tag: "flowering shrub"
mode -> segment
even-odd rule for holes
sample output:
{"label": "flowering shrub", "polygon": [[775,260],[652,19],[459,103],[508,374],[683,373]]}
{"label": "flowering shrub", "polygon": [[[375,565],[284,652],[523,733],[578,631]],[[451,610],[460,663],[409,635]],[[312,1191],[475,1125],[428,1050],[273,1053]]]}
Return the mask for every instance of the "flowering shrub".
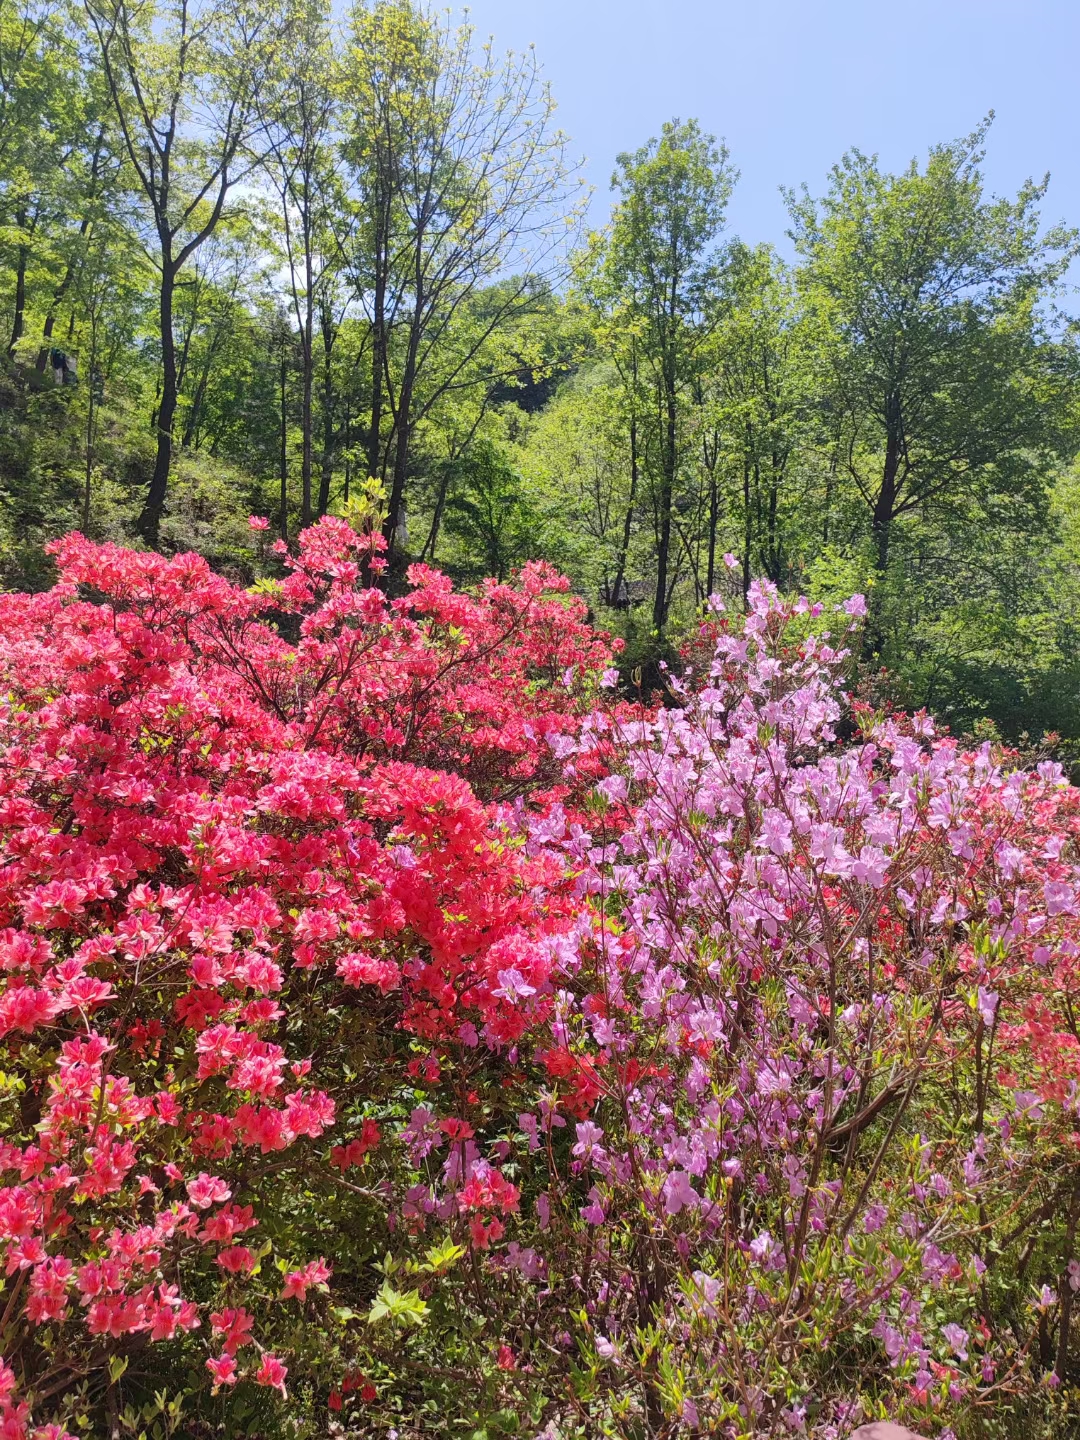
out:
{"label": "flowering shrub", "polygon": [[306,533],[283,581],[242,592],[190,555],[167,560],[69,538],[56,547],[61,582],[48,595],[0,597],[0,1042],[0,1232],[5,1264],[0,1435],[127,1434],[423,1434],[841,1436],[876,1412],[959,1433],[981,1415],[1068,1413],[1080,1221],[1077,798],[1053,766],[1011,773],[1002,755],[962,752],[928,722],[857,713],[858,739],[839,743],[844,659],[808,611],[756,586],[746,623],[712,627],[704,678],[671,683],[682,704],[648,716],[600,700],[611,651],[544,567],[465,597],[424,567],[399,601],[363,584],[366,540],[329,519]]}
{"label": "flowering shrub", "polygon": [[[343,523],[327,520],[308,532],[284,582],[242,592],[194,558],[140,555],[70,537],[56,547],[61,583],[48,595],[0,597],[0,936],[3,1127],[0,1223],[8,1279],[2,1381],[7,1439],[27,1431],[26,1393],[84,1415],[120,1407],[119,1367],[127,1364],[127,1392],[153,1397],[166,1377],[178,1388],[232,1387],[240,1377],[285,1396],[299,1351],[326,1371],[341,1358],[304,1331],[335,1272],[362,1263],[365,1284],[386,1232],[384,1195],[351,1179],[372,1169],[399,1088],[438,1072],[434,1040],[500,1050],[524,1031],[519,992],[547,987],[548,951],[569,921],[557,901],[561,869],[548,853],[528,855],[505,802],[527,787],[569,795],[551,744],[577,729],[609,652],[549,570],[530,566],[516,587],[489,584],[475,597],[456,596],[438,573],[417,568],[409,596],[393,602],[361,583],[362,543]],[[515,1193],[493,1170],[469,1201],[474,1226],[493,1236]],[[354,1226],[342,1254],[339,1223]]]}
{"label": "flowering shrub", "polygon": [[[584,1408],[648,1433],[840,1434],[883,1410],[928,1427],[1021,1410],[1040,1385],[1052,1394],[1071,1380],[1069,1331],[1080,1274],[1076,1245],[1080,1195],[1080,1044],[1074,1007],[1080,950],[1077,795],[1054,764],[1012,773],[988,748],[964,754],[923,715],[904,722],[860,713],[857,743],[837,745],[843,653],[806,631],[807,602],[785,607],[771,587],[756,585],[739,634],[712,625],[713,657],[702,684],[679,707],[618,729],[614,771],[600,782],[592,831],[565,844],[594,915],[556,1001],[550,1092],[521,1126],[545,1176],[537,1243],[552,1294],[576,1292],[560,1318],[576,1353],[577,1395],[548,1433],[560,1434]],[[589,1083],[587,1115],[561,1076]]]}

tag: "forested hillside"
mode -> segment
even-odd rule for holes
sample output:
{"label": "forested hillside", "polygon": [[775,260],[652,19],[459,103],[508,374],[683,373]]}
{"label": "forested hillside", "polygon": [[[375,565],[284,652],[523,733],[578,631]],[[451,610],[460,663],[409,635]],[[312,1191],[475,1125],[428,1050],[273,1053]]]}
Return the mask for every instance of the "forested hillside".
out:
{"label": "forested hillside", "polygon": [[725,574],[718,557],[737,554],[744,592],[756,573],[786,589],[872,590],[871,660],[889,670],[888,693],[933,708],[961,731],[1080,737],[1076,504],[1077,360],[1074,329],[1055,308],[1076,235],[1043,224],[1045,182],[1003,200],[986,194],[979,170],[987,125],[892,176],[856,150],[788,202],[796,262],[742,243],[724,227],[738,159],[691,121],[675,121],[615,161],[610,223],[587,234],[581,185],[534,55],[505,56],[447,20],[398,3],[358,7],[340,30],[320,5],[230,3],[202,13],[178,4],[4,0],[0,9],[0,312],[4,317],[0,451],[0,560],[5,584],[43,586],[52,576],[42,543],[67,529],[205,553],[216,565],[256,566],[245,517],[264,514],[287,541],[315,515],[344,512],[372,476],[380,482],[394,576],[412,559],[431,560],[463,580],[499,575],[542,555],[563,568],[603,622],[628,638],[630,666],[659,658]]}

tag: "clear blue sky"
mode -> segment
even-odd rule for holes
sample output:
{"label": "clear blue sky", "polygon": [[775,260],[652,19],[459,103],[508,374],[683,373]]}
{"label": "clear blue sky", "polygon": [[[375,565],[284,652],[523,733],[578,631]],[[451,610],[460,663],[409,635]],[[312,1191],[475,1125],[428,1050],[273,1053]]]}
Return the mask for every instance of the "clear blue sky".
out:
{"label": "clear blue sky", "polygon": [[1029,176],[1052,175],[1043,218],[1080,224],[1080,0],[724,0],[474,0],[469,13],[481,35],[494,34],[499,50],[534,44],[559,106],[558,119],[587,160],[586,173],[597,191],[592,211],[597,223],[606,218],[615,153],[641,145],[668,117],[697,117],[708,131],[726,139],[741,176],[730,207],[729,229],[751,242],[770,240],[787,250],[785,209],[777,187],[807,181],[815,194],[823,191],[829,166],[850,146],[877,153],[888,168],[899,168],[934,142],[969,133],[988,110],[995,109],[985,171],[992,190],[1011,193]]}

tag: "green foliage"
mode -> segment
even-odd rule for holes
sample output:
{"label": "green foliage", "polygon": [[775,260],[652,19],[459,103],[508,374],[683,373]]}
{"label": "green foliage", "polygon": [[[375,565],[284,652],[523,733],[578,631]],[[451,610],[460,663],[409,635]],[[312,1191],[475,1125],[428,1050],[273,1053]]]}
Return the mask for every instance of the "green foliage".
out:
{"label": "green foliage", "polygon": [[[988,195],[980,172],[988,125],[894,174],[853,150],[832,171],[822,196],[788,194],[798,263],[785,266],[771,247],[719,242],[735,172],[725,148],[686,120],[616,158],[612,222],[573,253],[576,178],[533,55],[500,60],[472,34],[416,0],[361,2],[338,38],[317,0],[211,8],[179,65],[184,15],[164,1],[151,15],[120,0],[0,0],[0,584],[39,589],[52,579],[42,545],[66,529],[199,551],[252,580],[275,569],[268,533],[292,540],[305,518],[330,511],[382,526],[392,545],[391,586],[409,560],[434,562],[470,583],[541,556],[563,568],[600,618],[627,641],[624,678],[656,682],[713,591],[737,608],[753,575],[837,598],[859,587],[873,600],[866,658],[874,692],[933,708],[957,730],[1072,753],[1080,741],[1080,558],[1075,517],[1080,379],[1075,329],[1054,307],[1076,235],[1039,226],[1045,181],[1004,198]],[[168,195],[144,165],[136,82],[174,153]],[[56,383],[52,352],[70,356],[77,383]],[[175,282],[162,330],[162,256]],[[249,532],[248,514],[268,517],[271,532]]]}
{"label": "green foliage", "polygon": [[520,478],[492,443],[478,440],[468,454],[450,465],[444,525],[446,532],[458,544],[456,569],[477,578],[492,576],[504,581],[513,569],[541,552],[540,531]]}
{"label": "green foliage", "polygon": [[1037,207],[1047,186],[1027,183],[1014,201],[985,198],[980,172],[988,121],[965,140],[934,147],[922,172],[914,161],[900,176],[883,173],[875,159],[851,150],[832,171],[830,189],[822,203],[788,194],[796,243],[805,263],[798,276],[810,310],[820,316],[826,340],[821,357],[827,367],[826,393],[838,417],[850,477],[869,510],[879,572],[887,570],[893,525],[902,517],[974,502],[986,508],[1003,496],[1038,498],[1046,472],[1067,445],[1070,416],[1060,403],[1074,382],[1072,353],[1056,344],[1039,306],[1077,252],[1077,234],[1059,229],[1040,235]]}

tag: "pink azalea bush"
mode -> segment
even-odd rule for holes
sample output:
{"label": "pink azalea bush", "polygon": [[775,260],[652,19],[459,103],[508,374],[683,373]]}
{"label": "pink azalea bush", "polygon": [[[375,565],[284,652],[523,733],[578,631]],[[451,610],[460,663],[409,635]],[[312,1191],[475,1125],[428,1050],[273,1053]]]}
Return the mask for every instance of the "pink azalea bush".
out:
{"label": "pink azalea bush", "polygon": [[[0,1044],[0,1233],[5,1267],[0,1437],[76,1434],[415,1434],[841,1436],[876,1413],[958,1436],[988,1415],[1053,1424],[1076,1382],[1075,1303],[1080,1273],[1077,797],[1052,764],[1024,773],[987,748],[966,753],[928,721],[850,712],[841,687],[847,661],[808,606],[755,586],[746,622],[713,621],[693,651],[707,660],[671,686],[679,703],[653,712],[610,702],[612,648],[544,566],[466,596],[422,566],[399,601],[368,585],[379,543],[329,519],[306,533],[282,580],[242,591],[189,555],[168,560],[68,538],[57,547],[60,583],[44,596],[0,596]],[[835,621],[845,638],[862,608],[857,597]]]}
{"label": "pink azalea bush", "polygon": [[1053,763],[1028,774],[936,735],[927,716],[892,721],[861,713],[857,740],[837,742],[845,705],[837,682],[846,654],[805,630],[806,602],[786,606],[769,585],[755,586],[741,630],[718,632],[707,672],[675,708],[615,729],[615,764],[600,784],[590,830],[560,840],[591,912],[557,1001],[556,1044],[597,1082],[589,1114],[567,1113],[558,1084],[521,1124],[543,1172],[538,1245],[552,1293],[577,1292],[563,1317],[579,1355],[580,1392],[649,1433],[840,1435],[883,1411],[933,1432],[1022,1408],[1042,1386],[1051,1398],[1068,1383],[1080,1196],[1080,1050],[1075,1011],[1078,945],[1077,795]]}

